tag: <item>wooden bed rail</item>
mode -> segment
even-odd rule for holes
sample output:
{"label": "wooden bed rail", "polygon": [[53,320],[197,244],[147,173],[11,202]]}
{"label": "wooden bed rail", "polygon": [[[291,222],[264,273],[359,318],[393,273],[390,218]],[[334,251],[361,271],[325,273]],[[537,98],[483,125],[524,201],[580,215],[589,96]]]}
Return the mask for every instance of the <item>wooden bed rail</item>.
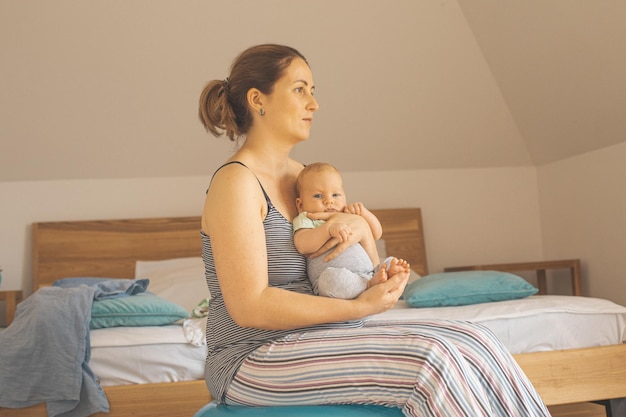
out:
{"label": "wooden bed rail", "polygon": [[[169,383],[138,384],[115,386],[108,386],[103,388],[110,403],[110,413],[95,413],[90,417],[158,417],[191,416],[212,399],[204,380]],[[43,402],[37,405],[22,409],[12,409],[0,407],[0,417],[47,417],[46,407]]]}
{"label": "wooden bed rail", "polygon": [[579,259],[567,259],[565,260],[539,261],[535,262],[512,263],[492,264],[450,267],[444,268],[444,272],[453,272],[473,270],[493,270],[507,272],[534,271],[537,278],[537,286],[541,295],[547,294],[547,287],[546,270],[568,269],[570,273],[570,277],[573,295],[582,297],[581,268]]}
{"label": "wooden bed rail", "polygon": [[515,359],[528,377],[546,405],[552,405],[603,400],[624,397],[626,390],[626,345],[621,344],[588,348],[554,351],[538,352],[514,355]]}

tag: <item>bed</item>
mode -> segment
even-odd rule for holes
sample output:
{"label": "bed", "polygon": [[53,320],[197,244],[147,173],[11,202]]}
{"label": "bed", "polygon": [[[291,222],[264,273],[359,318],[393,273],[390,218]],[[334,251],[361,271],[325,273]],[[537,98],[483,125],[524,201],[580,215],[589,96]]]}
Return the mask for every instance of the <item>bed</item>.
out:
{"label": "bed", "polygon": [[[87,277],[131,278],[136,276],[137,261],[153,263],[175,259],[198,258],[200,254],[200,219],[196,217],[87,221],[33,223],[33,289],[43,288],[64,277]],[[151,358],[142,362],[142,367],[157,369],[161,379],[155,382],[144,375],[138,378],[107,376],[103,384],[110,406],[110,416],[157,416],[191,415],[211,400],[201,375],[205,347],[188,343],[178,343],[184,349],[178,357],[192,358],[194,370],[183,374],[160,362],[158,348],[162,341],[155,335],[158,329],[169,333],[170,337],[181,338],[183,325],[170,325],[148,328],[118,328],[131,342],[107,342],[113,338],[98,330],[92,331],[92,358],[90,363],[97,374],[122,361],[101,359],[97,350],[106,348],[114,351],[113,358],[124,352],[130,352],[136,359]],[[539,340],[535,345],[515,347],[512,353],[531,380],[546,404],[553,405],[626,397],[626,347],[623,343],[626,309],[614,305],[614,311],[608,308],[600,326],[596,320],[588,323],[591,332],[603,325],[612,336],[576,341],[581,345],[574,348],[546,347]],[[383,225],[385,252],[408,260],[416,273],[423,276],[428,274],[426,253],[420,208],[374,210]],[[580,294],[580,263],[576,260],[550,262],[453,267],[449,271],[492,269],[510,270],[537,270],[540,294],[545,292],[545,270],[555,268],[569,269],[575,294]],[[521,312],[529,308],[514,305],[540,299],[543,295],[496,303],[502,314],[494,319],[501,338],[507,338],[511,319],[520,326]],[[19,409],[0,408],[0,416],[46,416],[45,405]],[[399,307],[371,320],[396,320],[408,311],[399,303]],[[138,341],[142,333],[152,335],[154,350]],[[558,299],[558,303],[580,300],[590,302],[588,298],[564,296]],[[421,314],[439,314],[458,307],[445,307],[434,312],[424,309]],[[534,322],[523,324],[530,334]],[[559,316],[555,314],[555,326],[559,326]],[[591,304],[584,308],[593,310],[597,307]],[[571,315],[578,317],[578,311],[571,310]]]}

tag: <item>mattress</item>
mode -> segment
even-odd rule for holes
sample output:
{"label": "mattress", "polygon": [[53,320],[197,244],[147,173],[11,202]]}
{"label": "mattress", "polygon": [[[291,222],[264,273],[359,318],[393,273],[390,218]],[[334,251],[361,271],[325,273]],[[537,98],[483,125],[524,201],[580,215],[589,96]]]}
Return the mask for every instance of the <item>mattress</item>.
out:
{"label": "mattress", "polygon": [[[587,297],[559,296],[534,296],[524,299],[455,307],[446,307],[422,309],[408,307],[402,300],[391,310],[368,318],[365,325],[406,324],[424,319],[463,320],[480,323],[492,330],[513,354],[617,344],[626,341],[626,308],[607,300]],[[120,328],[99,329],[91,331],[91,367],[103,386],[143,383],[173,382],[187,380],[204,379],[204,365],[206,354],[204,339],[205,319],[186,320],[184,325],[174,325],[154,327]]]}
{"label": "mattress", "polygon": [[[169,325],[165,326],[139,327],[122,327],[91,330],[91,356],[89,364],[93,372],[99,378],[101,386],[123,385],[132,384],[173,382],[204,379],[204,365],[207,351],[206,345],[198,343],[192,344],[193,340],[187,338],[183,325]],[[201,325],[198,319],[197,328]]]}

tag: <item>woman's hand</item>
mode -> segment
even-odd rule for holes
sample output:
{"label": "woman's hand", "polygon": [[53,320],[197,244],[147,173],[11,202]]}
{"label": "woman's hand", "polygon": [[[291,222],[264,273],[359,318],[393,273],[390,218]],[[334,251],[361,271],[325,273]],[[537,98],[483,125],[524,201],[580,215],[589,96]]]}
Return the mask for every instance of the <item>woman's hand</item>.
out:
{"label": "woman's hand", "polygon": [[[367,308],[371,310],[369,315],[383,312],[392,308],[397,302],[401,296],[407,284],[409,276],[409,272],[403,271],[397,273],[381,282],[375,283],[358,297],[355,301],[365,303]],[[380,267],[386,272],[386,267],[384,264]]]}
{"label": "woman's hand", "polygon": [[363,240],[371,237],[371,231],[369,226],[363,217],[354,214],[337,212],[318,212],[307,214],[308,217],[314,220],[324,220],[329,223],[341,223],[350,229],[351,233],[343,239],[332,237],[314,253],[309,256],[315,258],[332,249],[334,249],[323,260],[327,262],[335,258],[349,247]]}

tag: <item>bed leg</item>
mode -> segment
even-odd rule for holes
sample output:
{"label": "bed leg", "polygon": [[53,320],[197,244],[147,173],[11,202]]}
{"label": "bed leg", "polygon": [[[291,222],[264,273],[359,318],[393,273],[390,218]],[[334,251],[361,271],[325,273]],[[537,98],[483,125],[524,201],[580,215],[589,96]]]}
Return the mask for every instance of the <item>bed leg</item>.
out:
{"label": "bed leg", "polygon": [[613,417],[613,413],[612,413],[610,400],[599,400],[597,401],[592,401],[592,403],[604,406],[605,407],[605,411],[606,417]]}
{"label": "bed leg", "polygon": [[[626,417],[626,398],[620,398],[616,399],[612,399],[608,401],[609,404],[607,408],[607,412],[607,416],[616,417]],[[608,414],[609,412],[612,414]]]}
{"label": "bed leg", "polygon": [[606,417],[626,417],[626,398],[619,398],[617,399],[604,400],[598,401],[594,401],[594,403],[605,406]]}

